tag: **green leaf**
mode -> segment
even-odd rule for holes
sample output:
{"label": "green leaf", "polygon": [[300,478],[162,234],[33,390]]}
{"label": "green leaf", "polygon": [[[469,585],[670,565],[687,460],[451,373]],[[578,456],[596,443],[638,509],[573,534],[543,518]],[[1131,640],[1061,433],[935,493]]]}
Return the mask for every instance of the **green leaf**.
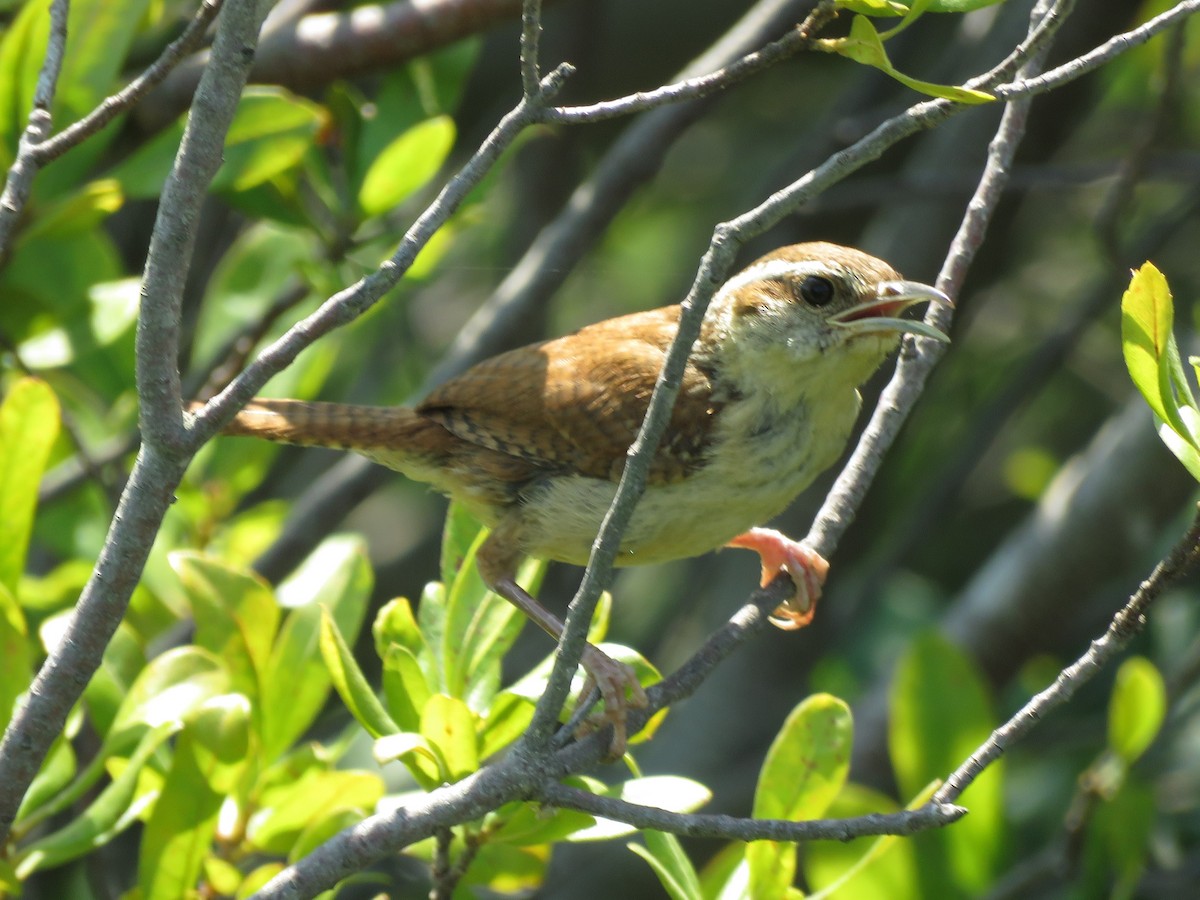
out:
{"label": "green leaf", "polygon": [[404,597],[391,600],[381,608],[374,621],[372,631],[377,655],[383,659],[391,645],[397,644],[409,650],[413,656],[420,657],[426,650],[425,642],[412,611],[411,603]]}
{"label": "green leaf", "polygon": [[[770,747],[759,776],[753,811],[755,818],[802,820],[820,818],[844,785],[848,772],[853,733],[852,719],[848,706],[841,700],[828,694],[817,694],[802,701],[790,714]],[[797,853],[794,844],[769,841],[757,841],[747,846],[746,857],[750,871],[750,891],[755,896],[781,896],[793,885]]]}
{"label": "green leaf", "polygon": [[322,609],[320,640],[321,653],[335,688],[349,711],[359,723],[375,738],[390,734],[398,733],[401,729],[390,717],[370,687],[331,615]]}
{"label": "green leaf", "polygon": [[[975,665],[957,648],[935,632],[916,638],[898,665],[890,703],[889,748],[901,795],[914,796],[935,780],[943,779],[989,737],[995,722],[985,681]],[[948,828],[916,836],[923,896],[946,896],[953,891],[980,892],[991,882],[1006,844],[1006,825],[1002,794],[1002,764],[993,763],[964,793],[961,801],[972,813]]]}
{"label": "green leaf", "polygon": [[1166,445],[1196,479],[1200,481],[1200,412],[1183,368],[1173,333],[1173,301],[1165,276],[1148,261],[1135,272],[1122,299],[1122,349],[1131,379],[1146,400],[1159,422],[1159,434]]}
{"label": "green leaf", "polygon": [[838,54],[857,62],[876,68],[914,90],[924,94],[966,104],[979,104],[993,101],[995,97],[982,91],[954,86],[939,85],[910,78],[897,71],[891,64],[879,35],[869,18],[859,15],[853,19],[849,37],[821,39],[814,42],[818,49]]}
{"label": "green leaf", "polygon": [[375,759],[381,766],[393,761],[400,761],[406,766],[421,786],[426,790],[430,790],[448,781],[448,766],[439,749],[421,734],[414,732],[402,732],[385,736],[376,740],[373,745],[372,752]]}
{"label": "green leaf", "polygon": [[462,700],[442,694],[435,694],[424,704],[420,718],[420,733],[434,746],[438,749],[445,763],[449,781],[457,781],[479,769],[479,756],[475,716]]}
{"label": "green leaf", "polygon": [[119,184],[115,179],[102,179],[89,182],[84,186],[45,208],[21,237],[26,240],[38,236],[57,236],[70,235],[98,227],[100,223],[123,206],[124,197]]}
{"label": "green leaf", "polygon": [[170,563],[179,576],[191,605],[196,625],[195,644],[222,659],[233,676],[234,689],[256,700],[264,698],[266,670],[280,617],[280,611],[271,588],[256,574],[231,567],[216,559],[189,550],[170,553]]}
{"label": "green leaf", "polygon": [[[536,802],[522,801],[505,805],[490,816],[485,826],[489,826],[489,842],[508,843],[520,846],[548,845],[565,839],[573,833],[594,825],[596,821],[591,815],[574,810],[542,806]],[[584,779],[572,778],[567,781],[579,787]],[[492,818],[502,823],[498,827],[492,826]]]}
{"label": "green leaf", "polygon": [[485,759],[505,748],[525,731],[531,721],[535,704],[527,698],[518,696],[505,690],[494,697],[486,716],[480,736],[480,757]]}
{"label": "green leaf", "polygon": [[138,886],[143,900],[176,900],[194,893],[204,858],[210,849],[223,796],[213,790],[205,767],[210,755],[197,745],[196,735],[186,727],[176,743],[171,766],[143,833],[139,857]]}
{"label": "green leaf", "polygon": [[379,776],[371,772],[356,770],[342,770],[326,771],[314,768],[309,770],[293,781],[273,786],[260,795],[261,813],[252,824],[248,837],[255,847],[267,853],[290,855],[303,834],[331,817],[347,811],[359,814],[372,811],[383,796],[384,786]]}
{"label": "green leaf", "polygon": [[683,850],[678,838],[673,835],[647,829],[643,834],[645,846],[634,843],[627,844],[629,849],[648,863],[654,871],[669,896],[675,900],[701,900],[702,893],[698,874]]}
{"label": "green leaf", "polygon": [[3,524],[4,539],[0,541],[0,582],[13,597],[17,595],[19,578],[23,570],[36,506],[38,485],[59,430],[59,404],[53,392],[42,380],[23,378],[15,382],[0,407],[0,520]]}
{"label": "green leaf", "polygon": [[[277,87],[248,87],[243,94],[225,140],[224,162],[212,183],[212,190],[219,192],[243,192],[264,183],[299,164],[325,120],[325,114],[320,106]],[[183,133],[183,118],[174,125],[164,130],[113,170],[112,176],[118,180],[128,197],[152,198],[159,194],[173,164]]]}
{"label": "green leaf", "polygon": [[32,678],[32,664],[25,618],[20,606],[5,584],[0,581],[0,658],[4,661],[0,669],[0,733],[7,728],[17,698],[28,689]]}
{"label": "green leaf", "polygon": [[228,691],[231,677],[220,661],[206,651],[189,646],[169,650],[153,660],[138,675],[121,705],[99,751],[70,786],[58,792],[30,813],[24,824],[28,827],[68,807],[86,793],[104,774],[107,760],[114,756],[122,756],[143,740],[147,731],[169,726],[174,730],[182,728],[186,720],[207,701]]}
{"label": "green leaf", "polygon": [[903,0],[838,0],[837,7],[867,16],[908,16],[914,8],[923,7],[922,12],[947,13],[964,13],[1003,2],[1003,0],[930,0],[922,5],[918,2],[910,3]]}
{"label": "green leaf", "polygon": [[395,207],[432,178],[441,167],[454,142],[456,129],[450,116],[441,115],[427,120],[407,130],[393,140],[375,159],[366,172],[358,197],[358,203],[364,214],[369,217],[381,214]]}
{"label": "green leaf", "polygon": [[269,760],[280,754],[305,732],[315,719],[326,701],[331,684],[329,673],[319,653],[322,615],[327,613],[341,635],[356,639],[362,626],[372,590],[374,578],[361,537],[341,535],[324,540],[277,590],[279,605],[289,610],[271,652],[266,671],[263,706],[264,753]]}
{"label": "green leaf", "polygon": [[75,816],[66,826],[28,845],[17,857],[17,869],[23,878],[36,871],[53,867],[87,854],[107,843],[138,819],[158,796],[157,791],[137,797],[137,789],[142,770],[157,750],[183,726],[181,722],[166,722],[146,732],[120,773],[83,812]]}
{"label": "green leaf", "polygon": [[1122,346],[1127,368],[1134,383],[1154,412],[1161,420],[1178,422],[1174,397],[1169,388],[1169,370],[1165,362],[1173,341],[1173,306],[1171,294],[1164,276],[1152,263],[1147,262],[1134,273],[1121,301],[1122,323]]}
{"label": "green leaf", "polygon": [[196,713],[189,723],[195,737],[195,751],[204,776],[215,793],[224,794],[233,792],[244,769],[249,763],[248,755],[251,745],[252,708],[249,699],[242,694],[232,693],[209,699]]}
{"label": "green leaf", "polygon": [[1167,698],[1165,684],[1161,675],[1153,663],[1143,657],[1132,657],[1124,662],[1118,670],[1108,710],[1108,746],[1127,764],[1131,764],[1139,758],[1156,738],[1165,719]]}
{"label": "green leaf", "polygon": [[[847,842],[817,841],[806,845],[802,860],[805,879],[814,892],[809,899],[851,897],[857,900],[921,900],[914,849],[912,843],[893,834],[877,837],[862,837]],[[898,806],[889,796],[849,782],[824,814],[831,818],[846,818],[878,813],[887,814],[899,812]],[[914,808],[925,802],[926,797],[909,805]]]}
{"label": "green leaf", "polygon": [[399,644],[392,644],[383,656],[383,688],[389,714],[403,731],[419,731],[422,711],[433,693],[417,659],[407,647]]}

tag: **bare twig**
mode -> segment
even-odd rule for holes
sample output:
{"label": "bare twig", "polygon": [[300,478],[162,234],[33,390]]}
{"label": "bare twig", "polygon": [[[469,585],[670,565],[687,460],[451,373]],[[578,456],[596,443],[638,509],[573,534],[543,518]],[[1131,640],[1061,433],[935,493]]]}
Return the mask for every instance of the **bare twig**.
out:
{"label": "bare twig", "polygon": [[67,21],[69,0],[54,0],[50,8],[50,35],[46,53],[36,86],[28,123],[20,139],[15,160],[8,172],[3,193],[0,197],[0,261],[6,257],[10,249],[13,232],[31,192],[33,180],[40,166],[35,157],[36,148],[49,135],[52,125],[51,107],[57,88],[57,81],[62,68],[67,37]]}
{"label": "bare twig", "polygon": [[962,807],[946,804],[931,803],[912,810],[886,814],[869,814],[852,818],[803,821],[746,818],[720,814],[678,813],[599,795],[558,783],[546,783],[537,792],[538,799],[552,806],[578,810],[638,827],[659,830],[682,836],[744,841],[767,840],[794,842],[820,840],[848,841],[858,837],[878,835],[907,835],[953,823],[967,812]]}
{"label": "bare twig", "polygon": [[223,0],[202,0],[197,12],[178,38],[167,46],[155,62],[121,91],[106,98],[89,114],[38,146],[34,152],[39,165],[45,165],[99,131],[121,113],[129,109],[165,79],[186,54],[191,52],[203,39],[207,29],[219,13]]}
{"label": "bare twig", "polygon": [[804,22],[779,39],[713,72],[690,78],[649,91],[636,93],[617,99],[585,106],[552,108],[547,110],[545,116],[548,121],[568,123],[594,122],[644,111],[686,100],[699,99],[731,86],[781,61],[810,46],[811,39],[826,24],[837,16],[833,0],[822,0]]}
{"label": "bare twig", "polygon": [[1200,561],[1200,511],[1190,527],[1114,617],[1104,635],[1093,642],[1088,651],[1063,670],[1052,685],[1034,697],[1003,725],[952,774],[934,795],[933,802],[952,803],[992,763],[1050,712],[1066,703],[1082,685],[1113,660],[1144,625],[1147,612],[1159,595],[1169,586],[1187,575]]}

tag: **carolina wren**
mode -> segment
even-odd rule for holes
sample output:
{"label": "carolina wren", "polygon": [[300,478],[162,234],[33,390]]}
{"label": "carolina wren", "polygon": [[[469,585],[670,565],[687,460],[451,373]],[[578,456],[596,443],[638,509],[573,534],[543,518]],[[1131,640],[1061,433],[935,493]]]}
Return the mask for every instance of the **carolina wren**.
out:
{"label": "carolina wren", "polygon": [[[940,290],[901,278],[889,265],[863,252],[829,243],[804,243],[770,252],[724,284],[712,300],[690,358],[668,429],[652,461],[647,488],[623,537],[617,565],[628,566],[689,557],[726,545],[754,549],[763,559],[763,584],[785,568],[797,584],[797,597],[779,607],[771,620],[785,629],[808,623],[828,566],[816,552],[758,525],[780,512],[842,453],[861,405],[857,388],[878,368],[905,332],[947,341],[945,335],[922,322],[899,318],[899,312],[918,301],[951,302]],[[499,354],[436,389],[416,407],[377,407],[267,399],[253,400],[228,426],[225,433],[351,450],[448,494],[492,528],[476,560],[483,579],[555,637],[562,624],[512,580],[523,555],[585,565],[678,324],[680,307],[675,305],[603,321],[566,336]],[[640,687],[626,668],[589,645],[582,664],[603,692],[608,717],[616,727],[613,752],[624,749],[624,707],[645,702]]]}

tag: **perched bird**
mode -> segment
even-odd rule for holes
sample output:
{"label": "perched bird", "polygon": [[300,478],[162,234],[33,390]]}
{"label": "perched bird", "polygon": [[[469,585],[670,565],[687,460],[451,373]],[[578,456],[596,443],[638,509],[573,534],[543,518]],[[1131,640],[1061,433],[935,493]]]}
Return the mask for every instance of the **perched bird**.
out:
{"label": "perched bird", "polygon": [[[647,486],[622,540],[617,566],[637,565],[689,557],[727,545],[753,549],[761,555],[763,585],[785,568],[796,585],[797,595],[777,609],[771,621],[786,629],[808,624],[828,566],[814,551],[759,525],[775,516],[842,454],[861,404],[857,388],[875,372],[905,333],[948,339],[933,327],[898,316],[914,302],[951,302],[936,288],[902,279],[888,264],[861,251],[827,243],[804,243],[777,249],[731,278],[714,296],[691,354],[668,428],[651,464]],[[514,573],[524,555],[585,565],[677,327],[681,309],[676,305],[602,321],[572,334],[502,353],[438,387],[416,407],[377,407],[256,398],[224,430],[291,444],[344,448],[432,486],[466,506],[492,530],[476,558],[483,579],[552,635],[559,636],[563,625],[514,582]],[[589,645],[581,662],[601,692],[614,731],[613,754],[624,748],[626,706],[644,705],[645,697],[631,670]]]}

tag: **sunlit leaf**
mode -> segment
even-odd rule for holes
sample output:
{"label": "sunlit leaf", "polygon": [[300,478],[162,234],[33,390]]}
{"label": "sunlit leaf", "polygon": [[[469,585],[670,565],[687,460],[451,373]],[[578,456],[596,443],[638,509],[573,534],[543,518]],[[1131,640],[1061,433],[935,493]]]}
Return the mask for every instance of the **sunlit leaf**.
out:
{"label": "sunlit leaf", "polygon": [[59,430],[59,405],[53,391],[42,381],[24,377],[14,383],[0,406],[0,520],[3,524],[3,538],[0,542],[0,582],[13,597],[17,595],[18,581],[23,570],[37,499],[38,486]]}
{"label": "sunlit leaf", "polygon": [[[760,772],[753,810],[755,818],[802,820],[820,818],[842,788],[848,772],[853,733],[851,713],[845,702],[828,694],[817,694],[804,700],[790,714],[772,744]],[[782,896],[793,883],[797,851],[794,844],[758,840],[747,847],[746,857],[750,870],[750,890],[756,896]]]}
{"label": "sunlit leaf", "polygon": [[462,700],[442,694],[435,694],[424,704],[420,718],[420,732],[430,743],[438,748],[447,767],[449,780],[456,781],[479,769],[479,758],[475,716]]}
{"label": "sunlit leaf", "polygon": [[994,101],[994,97],[986,92],[961,87],[935,84],[918,80],[902,74],[892,66],[879,35],[868,17],[860,15],[853,19],[849,37],[819,39],[813,42],[818,49],[838,54],[862,64],[876,68],[918,92],[964,104],[976,104]]}
{"label": "sunlit leaf", "polygon": [[456,138],[453,120],[448,116],[436,116],[409,129],[397,137],[377,156],[366,173],[358,197],[359,206],[367,216],[375,216],[390,210],[427,182],[441,167]]}
{"label": "sunlit leaf", "polygon": [[370,687],[331,615],[322,609],[320,640],[320,649],[334,686],[347,708],[357,721],[375,738],[396,733],[401,730],[388,714]]}
{"label": "sunlit leaf", "polygon": [[701,900],[702,894],[698,875],[683,849],[679,839],[673,835],[647,829],[642,834],[645,846],[635,843],[628,844],[629,849],[648,863],[672,900]]}
{"label": "sunlit leaf", "polygon": [[1118,669],[1108,711],[1108,746],[1129,765],[1137,760],[1158,735],[1166,715],[1166,688],[1163,678],[1153,663],[1143,657],[1132,657],[1124,662]]}

